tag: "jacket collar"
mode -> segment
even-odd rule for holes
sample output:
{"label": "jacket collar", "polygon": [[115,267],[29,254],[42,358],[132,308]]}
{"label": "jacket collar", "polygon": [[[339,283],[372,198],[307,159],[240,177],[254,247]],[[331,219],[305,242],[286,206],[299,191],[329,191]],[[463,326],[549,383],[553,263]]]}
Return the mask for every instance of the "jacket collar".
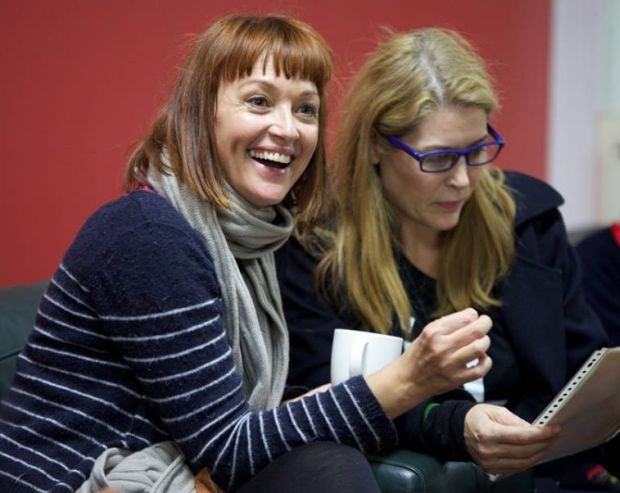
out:
{"label": "jacket collar", "polygon": [[548,184],[536,178],[517,172],[509,171],[505,173],[506,177],[506,182],[515,200],[517,208],[515,222],[515,227],[518,227],[533,218],[562,205],[564,200],[560,193]]}

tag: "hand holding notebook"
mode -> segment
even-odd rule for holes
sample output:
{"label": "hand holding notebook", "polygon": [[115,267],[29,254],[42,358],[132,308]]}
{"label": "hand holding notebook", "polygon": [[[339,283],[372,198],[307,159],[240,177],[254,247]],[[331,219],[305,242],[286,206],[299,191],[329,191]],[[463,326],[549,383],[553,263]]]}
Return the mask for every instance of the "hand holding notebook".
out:
{"label": "hand holding notebook", "polygon": [[620,347],[603,348],[594,352],[533,423],[540,425],[560,424],[562,430],[560,436],[549,449],[540,463],[566,456],[597,446],[613,438],[620,430]]}

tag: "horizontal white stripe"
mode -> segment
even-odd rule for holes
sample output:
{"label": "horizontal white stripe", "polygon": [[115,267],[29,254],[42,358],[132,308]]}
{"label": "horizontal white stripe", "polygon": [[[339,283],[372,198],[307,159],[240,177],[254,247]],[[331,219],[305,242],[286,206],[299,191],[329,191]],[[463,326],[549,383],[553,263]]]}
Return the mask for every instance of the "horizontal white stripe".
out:
{"label": "horizontal white stripe", "polygon": [[0,475],[2,475],[9,478],[14,481],[23,485],[27,485],[31,489],[41,493],[48,493],[48,490],[44,490],[37,487],[31,483],[24,480],[20,477],[12,475],[0,469]]}
{"label": "horizontal white stripe", "polygon": [[144,443],[146,447],[152,446],[153,442],[141,436],[137,435],[134,433],[128,433],[128,432],[123,434],[124,438],[122,441],[124,449],[125,448],[130,448],[127,444],[126,438],[129,437]]}
{"label": "horizontal white stripe", "polygon": [[46,347],[36,344],[32,343],[28,343],[28,347],[34,348],[43,351],[51,352],[52,353],[66,356],[70,358],[73,358],[101,365],[106,366],[128,370],[132,370],[126,365],[120,364],[105,360],[101,360],[89,357],[83,356],[78,354],[65,351],[58,350]]}
{"label": "horizontal white stripe", "polygon": [[22,353],[18,357],[19,359],[23,359],[32,365],[46,369],[55,372],[100,385],[106,385],[120,390],[129,394],[133,397],[140,399],[144,398],[143,395],[136,392],[129,388],[114,382],[91,377],[79,373],[66,370],[37,362],[29,358]]}
{"label": "horizontal white stripe", "polygon": [[245,400],[242,400],[236,405],[226,411],[222,413],[216,418],[210,421],[205,425],[195,432],[191,434],[184,437],[179,437],[174,440],[180,443],[184,443],[188,442],[197,437],[203,433],[207,430],[211,428],[221,421],[241,408],[242,408],[245,403]]}
{"label": "horizontal white stripe", "polygon": [[[103,384],[118,388],[126,392],[139,399],[145,398],[145,396],[132,391],[132,390],[121,385],[116,384],[113,382],[87,377],[86,376],[52,367],[43,364],[37,363],[28,358],[22,354],[20,354],[19,358],[23,358],[32,364],[39,366],[58,372],[74,376],[97,383],[99,385]],[[168,436],[168,433],[166,432],[149,420],[138,414],[132,414],[133,419],[140,421],[148,425],[155,430],[162,436]],[[26,375],[20,373],[21,377]],[[39,379],[39,381],[46,381]]]}
{"label": "horizontal white stripe", "polygon": [[139,414],[137,414],[133,417],[137,420],[140,421],[154,429],[161,435],[164,437],[168,437],[169,433],[165,431],[156,425],[156,424]]}
{"label": "horizontal white stripe", "polygon": [[[40,457],[47,461],[52,463],[63,469],[68,473],[69,469],[65,464],[54,459],[48,457],[40,452],[36,450],[21,444],[4,434],[0,432],[0,437],[1,437],[9,442],[19,448],[27,451],[32,454]],[[15,428],[21,428],[16,426],[15,426]]]}
{"label": "horizontal white stripe", "polygon": [[78,344],[72,341],[61,338],[43,329],[37,325],[34,326],[34,331],[40,333],[44,335],[48,338],[69,346],[84,348],[88,349],[90,351],[103,354],[108,352],[100,349],[96,349],[91,346],[89,346],[82,344]]}
{"label": "horizontal white stripe", "polygon": [[91,315],[76,311],[69,308],[64,305],[59,301],[53,298],[49,295],[47,290],[42,297],[62,310],[72,314],[73,315],[90,320],[97,320],[97,317],[91,316]]}
{"label": "horizontal white stripe", "polygon": [[60,283],[55,280],[55,278],[52,278],[51,281],[57,288],[67,296],[72,299],[77,303],[91,311],[91,312],[96,313],[96,311],[88,304],[71,293],[63,287]]}
{"label": "horizontal white stripe", "polygon": [[86,399],[89,399],[102,405],[113,409],[131,419],[136,418],[135,414],[129,412],[119,407],[113,403],[97,397],[93,395],[84,393],[77,390],[36,377],[32,376],[33,375],[22,374],[21,377],[27,379],[41,383],[50,387],[62,390],[66,393],[77,395]]}
{"label": "horizontal white stripe", "polygon": [[15,410],[33,418],[38,419],[45,422],[53,424],[58,427],[62,429],[70,432],[90,442],[100,448],[105,449],[104,445],[98,442],[91,437],[82,433],[55,420],[35,413],[30,412],[20,407],[5,401],[5,405]]}
{"label": "horizontal white stripe", "polygon": [[49,442],[54,445],[59,447],[75,455],[79,458],[84,461],[85,460],[95,462],[95,459],[86,456],[75,449],[64,444],[59,442],[55,439],[50,438],[34,430],[27,426],[23,425],[18,426],[14,424],[4,420],[0,420],[2,424],[22,431],[24,430],[33,435],[41,439]]}
{"label": "horizontal white stripe", "polygon": [[185,371],[170,375],[154,378],[149,378],[137,377],[141,382],[148,383],[159,383],[185,377],[189,375],[197,373],[218,363],[230,356],[232,353],[230,346],[225,353],[221,355],[217,358],[195,368],[190,370]]}
{"label": "horizontal white stripe", "polygon": [[107,337],[101,334],[82,328],[76,326],[63,321],[53,317],[39,308],[37,314],[46,319],[56,324],[87,335],[101,339],[107,339]]}
{"label": "horizontal white stripe", "polygon": [[[228,398],[235,393],[241,391],[242,387],[242,383],[241,382],[226,394],[214,401],[208,401],[206,405],[180,416],[176,416],[172,418],[168,418],[164,420],[166,423],[170,423],[183,420],[188,418],[218,404],[220,402]],[[214,385],[217,382],[211,382],[205,386],[190,392],[193,393],[200,392]],[[231,374],[235,370],[234,368],[226,374],[228,375]],[[221,381],[226,375],[225,375],[217,379]]]}
{"label": "horizontal white stripe", "polygon": [[190,348],[185,350],[174,353],[163,355],[156,357],[143,357],[145,358],[137,357],[130,357],[126,356],[123,358],[127,361],[143,363],[147,363],[177,358],[199,351],[205,348],[214,344],[226,336],[223,331],[221,334],[208,341],[203,344],[196,346]]}
{"label": "horizontal white stripe", "polygon": [[63,263],[60,264],[60,269],[73,281],[84,291],[90,294],[90,290],[84,286],[67,270]]}
{"label": "horizontal white stripe", "polygon": [[65,485],[65,483],[58,480],[58,478],[52,476],[42,469],[36,466],[30,464],[16,457],[13,457],[0,451],[0,456],[4,457],[9,460],[21,464],[26,467],[33,470],[46,477],[55,483]]}
{"label": "horizontal white stripe", "polygon": [[146,314],[130,316],[101,315],[100,318],[111,321],[136,321],[162,318],[202,308],[210,305],[220,300],[217,298],[213,298],[213,299],[193,305],[174,309],[162,312],[158,312]]}
{"label": "horizontal white stripe", "polygon": [[120,431],[118,429],[114,428],[107,423],[97,418],[88,415],[82,411],[62,404],[51,401],[42,397],[38,396],[19,388],[19,386],[13,386],[12,389],[16,392],[53,407],[59,408],[78,415],[87,420],[92,421],[106,428],[115,434],[122,438],[125,435]]}
{"label": "horizontal white stripe", "polygon": [[111,336],[110,339],[114,341],[144,342],[149,342],[183,336],[194,331],[201,329],[210,325],[217,321],[220,317],[219,314],[214,317],[204,322],[176,331],[163,334],[143,336]]}

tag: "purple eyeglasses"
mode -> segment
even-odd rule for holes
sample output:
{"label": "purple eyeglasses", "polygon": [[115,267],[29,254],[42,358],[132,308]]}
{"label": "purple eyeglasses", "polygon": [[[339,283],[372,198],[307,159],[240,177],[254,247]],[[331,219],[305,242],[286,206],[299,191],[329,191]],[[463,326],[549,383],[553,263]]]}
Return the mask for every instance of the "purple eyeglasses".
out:
{"label": "purple eyeglasses", "polygon": [[444,148],[436,149],[424,152],[420,152],[412,148],[397,137],[392,135],[382,135],[394,147],[405,152],[419,162],[421,171],[429,173],[438,173],[447,171],[453,168],[457,163],[461,156],[465,157],[466,164],[469,166],[481,166],[492,162],[497,158],[505,144],[505,139],[487,123],[487,128],[489,135],[492,140],[487,140],[461,149],[451,148]]}

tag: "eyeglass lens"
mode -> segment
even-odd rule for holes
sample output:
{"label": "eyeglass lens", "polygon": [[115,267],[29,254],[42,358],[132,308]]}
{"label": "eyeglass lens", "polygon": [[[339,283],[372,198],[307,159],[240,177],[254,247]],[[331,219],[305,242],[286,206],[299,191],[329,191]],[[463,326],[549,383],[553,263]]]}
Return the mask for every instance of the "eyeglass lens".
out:
{"label": "eyeglass lens", "polygon": [[498,156],[501,146],[497,143],[485,143],[467,153],[451,152],[440,152],[431,154],[423,157],[420,164],[424,171],[435,172],[447,170],[455,166],[461,156],[465,156],[467,164],[471,166],[477,166],[486,164],[491,162]]}

